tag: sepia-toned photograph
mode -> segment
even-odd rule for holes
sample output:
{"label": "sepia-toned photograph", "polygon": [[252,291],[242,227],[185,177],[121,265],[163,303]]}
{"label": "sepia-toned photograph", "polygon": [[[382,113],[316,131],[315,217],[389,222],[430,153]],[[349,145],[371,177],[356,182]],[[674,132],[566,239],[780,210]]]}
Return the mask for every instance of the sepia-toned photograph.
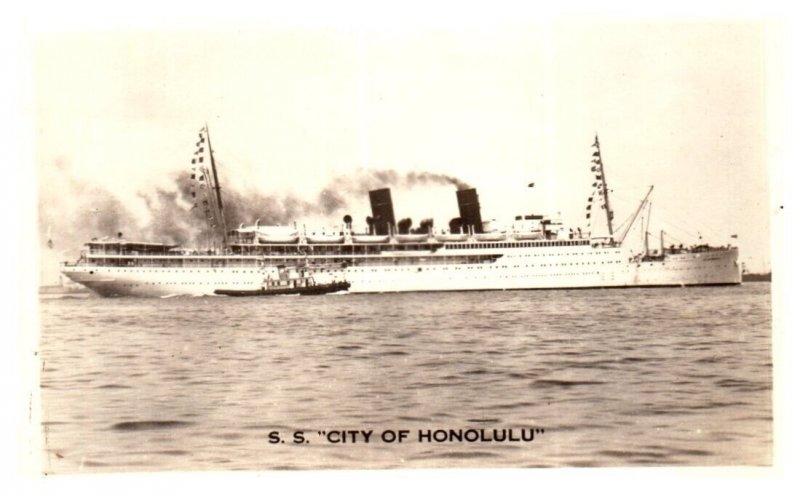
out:
{"label": "sepia-toned photograph", "polygon": [[763,20],[551,17],[487,23],[280,23],[141,29],[40,30],[31,38],[32,116],[37,202],[38,370],[34,422],[41,438],[35,461],[42,475],[153,472],[591,467],[771,467],[775,456],[772,282],[775,203],[771,148],[780,75],[777,25]]}

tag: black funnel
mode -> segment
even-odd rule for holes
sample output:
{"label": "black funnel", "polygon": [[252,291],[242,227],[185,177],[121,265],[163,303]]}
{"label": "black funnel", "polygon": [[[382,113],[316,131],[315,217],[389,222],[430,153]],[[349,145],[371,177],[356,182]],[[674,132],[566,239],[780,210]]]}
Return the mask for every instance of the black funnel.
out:
{"label": "black funnel", "polygon": [[482,221],[480,211],[480,206],[476,189],[469,189],[459,190],[456,192],[458,201],[459,213],[464,226],[471,226],[475,233],[482,233]]}
{"label": "black funnel", "polygon": [[390,189],[386,188],[369,191],[370,202],[372,211],[372,216],[374,221],[375,233],[378,235],[386,235],[395,231],[396,228]]}

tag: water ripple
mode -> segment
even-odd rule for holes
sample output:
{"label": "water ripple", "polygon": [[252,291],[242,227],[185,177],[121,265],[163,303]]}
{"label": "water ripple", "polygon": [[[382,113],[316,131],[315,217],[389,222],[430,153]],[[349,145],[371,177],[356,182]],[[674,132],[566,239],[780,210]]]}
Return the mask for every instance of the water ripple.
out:
{"label": "water ripple", "polygon": [[172,420],[150,420],[148,421],[140,421],[120,422],[113,425],[112,429],[120,431],[136,431],[149,430],[168,429],[188,426],[192,424],[191,422]]}
{"label": "water ripple", "polygon": [[[356,295],[318,298],[292,297],[264,300],[199,297],[51,300],[41,304],[40,385],[43,442],[48,450],[47,472],[214,469],[396,468],[401,467],[519,467],[661,465],[769,465],[772,461],[772,377],[769,284],[746,284],[739,287],[721,288],[478,292]],[[416,441],[417,430],[543,428],[532,443],[427,444]],[[411,437],[402,444],[326,444],[317,432],[334,430],[408,430]],[[298,430],[309,443],[292,444]]]}

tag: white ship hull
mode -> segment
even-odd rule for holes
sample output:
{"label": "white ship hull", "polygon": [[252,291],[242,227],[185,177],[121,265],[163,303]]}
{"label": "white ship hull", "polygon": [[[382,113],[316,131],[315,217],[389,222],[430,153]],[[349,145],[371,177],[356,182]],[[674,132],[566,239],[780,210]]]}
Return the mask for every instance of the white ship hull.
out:
{"label": "white ship hull", "polygon": [[[735,248],[692,253],[688,252],[669,254],[658,260],[638,262],[618,248],[597,248],[588,246],[560,247],[497,249],[485,250],[499,256],[491,262],[461,263],[441,262],[440,257],[451,253],[439,252],[410,259],[404,256],[395,265],[382,260],[378,265],[365,262],[344,268],[320,269],[314,276],[320,282],[349,281],[351,293],[426,291],[549,289],[714,285],[741,284],[741,272]],[[240,290],[259,289],[267,272],[256,267],[233,266],[186,268],[147,266],[99,266],[90,264],[64,266],[63,274],[103,296],[137,296],[212,295],[216,289]],[[479,254],[483,249],[475,249],[469,254]]]}
{"label": "white ship hull", "polygon": [[350,292],[450,291],[471,290],[561,289],[715,285],[741,284],[741,275],[735,252],[713,252],[668,256],[664,261],[639,263],[630,262],[618,251],[598,256],[588,263],[579,261],[580,257],[548,256],[552,262],[535,262],[521,255],[504,257],[493,264],[429,266],[422,264],[414,266],[348,269],[348,279],[351,283]]}

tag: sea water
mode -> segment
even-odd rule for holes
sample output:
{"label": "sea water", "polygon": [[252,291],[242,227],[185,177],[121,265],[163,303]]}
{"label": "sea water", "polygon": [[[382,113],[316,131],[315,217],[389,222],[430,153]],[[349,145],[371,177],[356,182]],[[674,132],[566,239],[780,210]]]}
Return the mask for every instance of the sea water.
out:
{"label": "sea water", "polygon": [[770,283],[753,283],[727,287],[366,294],[240,298],[213,297],[41,299],[40,369],[43,464],[46,473],[186,470],[683,465],[769,465],[772,461],[772,388]]}

